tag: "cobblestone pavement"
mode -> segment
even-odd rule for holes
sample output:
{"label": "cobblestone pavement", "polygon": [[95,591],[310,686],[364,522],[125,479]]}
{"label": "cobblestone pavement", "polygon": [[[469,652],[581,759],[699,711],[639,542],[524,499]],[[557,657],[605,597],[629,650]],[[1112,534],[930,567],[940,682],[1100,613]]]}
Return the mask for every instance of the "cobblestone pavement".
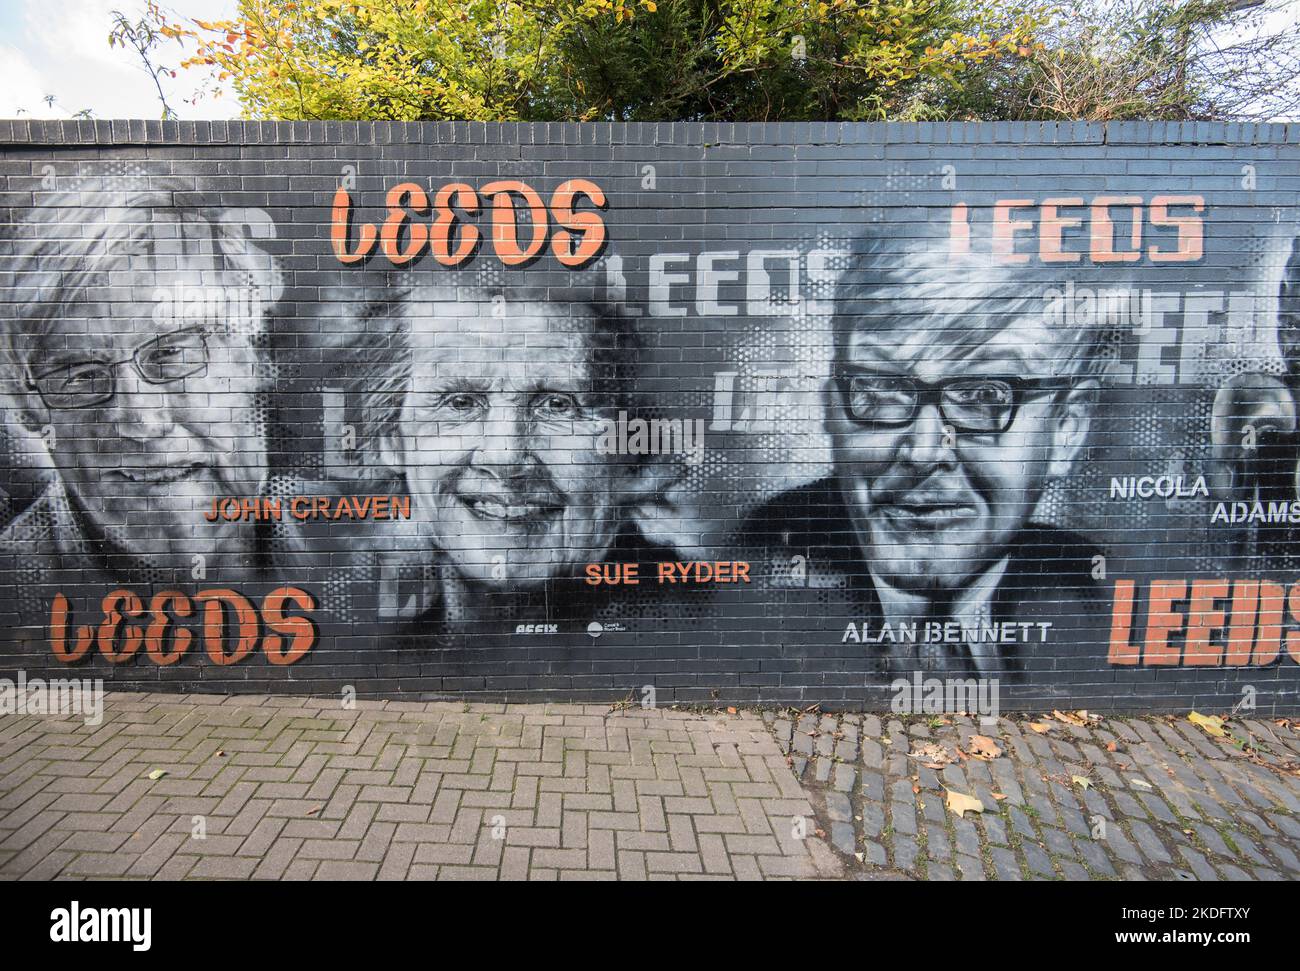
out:
{"label": "cobblestone pavement", "polygon": [[563,878],[665,879],[839,877],[844,865],[816,835],[807,798],[759,715],[575,705],[524,706],[364,702],[344,711],[338,699],[267,698],[109,693],[102,725],[27,715],[0,717],[0,878],[558,879]]}
{"label": "cobblestone pavement", "polygon": [[[1037,879],[1296,880],[1300,872],[1300,721],[1241,720],[1228,723],[1226,738],[1214,738],[1184,717],[1104,718],[1075,711],[1038,717],[999,718],[992,726],[961,716],[891,718],[868,715],[764,712],[764,716],[802,781],[848,874],[863,877],[885,873],[934,880]],[[978,799],[985,810],[958,815],[947,806],[949,792]]]}
{"label": "cobblestone pavement", "polygon": [[[0,879],[99,878],[477,879],[1047,878],[1297,879],[1300,875],[1300,736],[1290,724],[1247,720],[1229,725],[1245,744],[1214,739],[1184,719],[1003,719],[981,730],[967,718],[896,718],[819,712],[654,710],[603,705],[508,705],[364,702],[345,710],[339,700],[111,693],[98,727],[74,717],[0,716]],[[946,790],[979,798],[986,810],[959,817],[945,805]]]}

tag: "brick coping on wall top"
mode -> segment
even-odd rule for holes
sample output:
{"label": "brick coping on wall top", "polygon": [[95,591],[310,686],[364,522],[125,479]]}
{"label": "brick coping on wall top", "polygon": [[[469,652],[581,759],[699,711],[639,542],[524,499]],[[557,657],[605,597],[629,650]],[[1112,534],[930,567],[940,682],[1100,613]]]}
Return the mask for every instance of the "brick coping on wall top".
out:
{"label": "brick coping on wall top", "polygon": [[1300,123],[1144,122],[810,122],[732,123],[702,122],[556,123],[333,121],[168,121],[133,119],[80,119],[66,120],[0,119],[0,146],[65,145],[262,145],[325,144],[354,145],[423,144],[547,144],[602,145],[634,144],[714,146],[728,144],[836,144],[905,143],[950,144],[1009,143],[1054,145],[1099,144],[1242,145],[1300,143]]}

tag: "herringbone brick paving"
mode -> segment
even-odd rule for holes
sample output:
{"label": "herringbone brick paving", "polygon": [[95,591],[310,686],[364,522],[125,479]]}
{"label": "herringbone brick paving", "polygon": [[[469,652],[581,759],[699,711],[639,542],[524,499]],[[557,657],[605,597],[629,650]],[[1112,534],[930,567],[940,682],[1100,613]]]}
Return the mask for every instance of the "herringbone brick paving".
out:
{"label": "herringbone brick paving", "polygon": [[[1002,718],[982,729],[969,716],[911,717],[766,711],[647,710],[623,705],[514,705],[361,701],[348,708],[338,699],[109,693],[98,726],[75,716],[0,716],[0,879],[815,879],[901,877],[929,879],[1300,879],[1300,734],[1291,720],[1233,719],[1226,737],[1215,740],[1183,718]],[[978,797],[986,811],[961,818],[945,806],[948,791]],[[994,743],[991,757],[973,758],[973,735]]]}
{"label": "herringbone brick paving", "polygon": [[79,717],[0,717],[0,877],[7,879],[89,878],[484,879],[740,879],[841,877],[844,865],[818,835],[811,806],[770,732],[757,714],[629,709],[605,705],[518,705],[358,702],[349,710],[337,699],[203,696],[109,693],[102,724],[88,727]]}

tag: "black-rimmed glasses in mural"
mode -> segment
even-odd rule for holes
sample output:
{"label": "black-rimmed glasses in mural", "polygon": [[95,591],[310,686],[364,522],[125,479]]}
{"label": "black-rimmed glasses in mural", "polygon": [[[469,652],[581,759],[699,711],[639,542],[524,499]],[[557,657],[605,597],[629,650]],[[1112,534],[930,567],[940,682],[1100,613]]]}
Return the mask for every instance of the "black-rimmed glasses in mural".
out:
{"label": "black-rimmed glasses in mural", "polygon": [[997,376],[972,376],[954,377],[936,382],[923,382],[911,377],[842,366],[835,375],[844,408],[849,419],[865,427],[887,429],[904,427],[912,423],[922,408],[929,404],[936,405],[945,421],[956,431],[983,434],[1002,434],[1013,424],[1019,408],[1027,397],[1064,391],[1074,386],[1075,382],[1067,378],[1028,378]]}

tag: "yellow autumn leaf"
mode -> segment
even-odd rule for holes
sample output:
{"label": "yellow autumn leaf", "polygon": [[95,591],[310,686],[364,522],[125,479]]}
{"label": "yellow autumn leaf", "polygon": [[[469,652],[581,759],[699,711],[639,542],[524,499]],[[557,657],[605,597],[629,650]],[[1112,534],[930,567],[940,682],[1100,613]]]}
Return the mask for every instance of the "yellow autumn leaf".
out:
{"label": "yellow autumn leaf", "polygon": [[1091,784],[1091,780],[1086,777],[1076,775],[1072,775],[1072,783],[1077,785],[1086,790],[1090,788]]}
{"label": "yellow autumn leaf", "polygon": [[1193,710],[1188,716],[1188,720],[1200,727],[1208,733],[1215,737],[1226,737],[1226,733],[1223,728],[1224,723],[1222,719],[1217,716],[1205,716]]}
{"label": "yellow autumn leaf", "polygon": [[946,790],[946,807],[960,817],[964,818],[965,812],[970,811],[983,813],[985,808],[982,802],[977,798],[951,790]]}

